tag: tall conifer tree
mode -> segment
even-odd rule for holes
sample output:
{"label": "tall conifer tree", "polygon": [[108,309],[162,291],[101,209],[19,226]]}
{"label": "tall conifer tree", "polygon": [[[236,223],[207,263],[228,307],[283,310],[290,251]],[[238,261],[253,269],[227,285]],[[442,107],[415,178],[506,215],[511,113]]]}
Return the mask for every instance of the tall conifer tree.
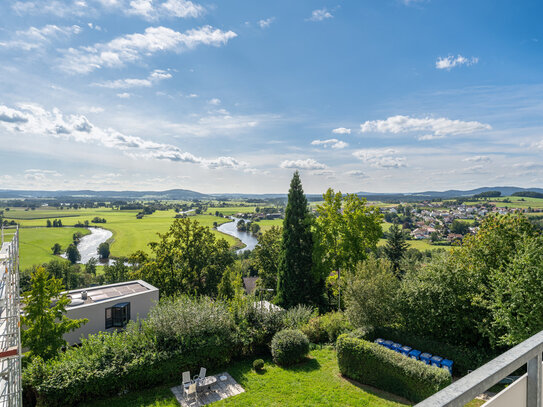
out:
{"label": "tall conifer tree", "polygon": [[315,283],[312,272],[312,254],[313,242],[311,230],[311,220],[308,208],[308,203],[303,191],[299,174],[297,170],[293,176],[290,187],[283,225],[283,236],[278,270],[277,303],[281,306],[288,308],[300,304],[310,304],[318,301],[318,293],[313,293]]}

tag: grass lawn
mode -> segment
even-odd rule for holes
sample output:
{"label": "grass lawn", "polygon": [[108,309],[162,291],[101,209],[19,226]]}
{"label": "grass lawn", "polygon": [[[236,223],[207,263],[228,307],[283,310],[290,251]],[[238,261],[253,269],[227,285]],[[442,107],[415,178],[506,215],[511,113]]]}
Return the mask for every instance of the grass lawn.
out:
{"label": "grass lawn", "polygon": [[[308,361],[294,367],[284,369],[274,365],[270,359],[266,359],[265,373],[259,374],[252,370],[252,360],[236,362],[225,368],[214,373],[227,370],[240,385],[245,389],[245,393],[212,404],[216,406],[230,405],[235,406],[363,406],[387,407],[410,405],[405,401],[395,396],[372,388],[354,383],[341,377],[339,373],[335,351],[331,348],[324,348],[311,351]],[[170,385],[131,393],[114,398],[86,404],[87,407],[175,407],[179,406],[169,388],[180,383],[180,379]]]}
{"label": "grass lawn", "polygon": [[35,264],[42,264],[50,261],[54,259],[63,259],[52,254],[51,248],[55,243],[59,243],[64,250],[73,240],[72,236],[76,231],[85,234],[91,233],[87,229],[77,228],[63,228],[21,228],[19,233],[20,245],[20,268],[23,269],[30,267]]}
{"label": "grass lawn", "polygon": [[[453,247],[449,245],[442,245],[444,246],[436,245],[432,245],[428,239],[423,239],[421,240],[408,240],[406,241],[409,245],[410,248],[414,248],[423,251],[439,249],[444,249],[448,251]],[[378,241],[378,246],[384,246],[387,240],[382,238]]]}
{"label": "grass lawn", "polygon": [[[121,211],[108,208],[93,209],[63,210],[40,209],[32,211],[11,210],[5,213],[7,219],[16,219],[23,227],[21,231],[21,255],[23,268],[48,260],[50,258],[43,256],[49,252],[53,244],[57,242],[64,247],[70,243],[74,228],[52,228],[28,229],[28,227],[45,226],[47,219],[59,218],[60,212],[63,216],[62,223],[66,226],[72,226],[78,222],[90,221],[96,216],[106,219],[107,223],[99,225],[113,232],[111,244],[111,255],[116,257],[121,256],[127,256],[139,249],[149,253],[148,243],[158,240],[157,232],[163,233],[167,231],[174,219],[175,214],[174,210],[166,211],[157,211],[151,215],[147,215],[140,219],[136,219],[137,210],[131,211]],[[228,219],[207,215],[197,215],[190,218],[198,220],[204,226],[212,228],[214,221],[219,224],[229,221]],[[231,236],[212,230],[217,237],[224,238],[232,247],[239,246],[239,240]],[[66,235],[70,237],[69,241],[65,239],[61,241],[57,234],[59,230],[65,230]],[[25,252],[25,246],[33,247],[34,252]],[[36,257],[35,253],[42,253],[42,257]],[[32,214],[32,219],[27,218]]]}
{"label": "grass lawn", "polygon": [[260,229],[262,233],[266,232],[274,226],[282,227],[283,225],[283,219],[275,219],[271,220],[261,220],[255,223],[259,224],[261,229]]}

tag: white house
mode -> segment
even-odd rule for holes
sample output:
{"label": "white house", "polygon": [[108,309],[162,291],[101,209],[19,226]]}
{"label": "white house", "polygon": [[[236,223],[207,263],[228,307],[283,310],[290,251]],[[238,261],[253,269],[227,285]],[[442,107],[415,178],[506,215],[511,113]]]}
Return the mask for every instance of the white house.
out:
{"label": "white house", "polygon": [[70,305],[66,307],[66,316],[72,319],[80,319],[85,318],[89,321],[77,329],[64,335],[64,339],[71,345],[81,343],[81,337],[86,337],[90,334],[95,334],[101,331],[106,332],[124,328],[129,320],[145,319],[153,305],[159,301],[159,289],[141,280],[131,281],[74,290],[66,292],[71,299]]}

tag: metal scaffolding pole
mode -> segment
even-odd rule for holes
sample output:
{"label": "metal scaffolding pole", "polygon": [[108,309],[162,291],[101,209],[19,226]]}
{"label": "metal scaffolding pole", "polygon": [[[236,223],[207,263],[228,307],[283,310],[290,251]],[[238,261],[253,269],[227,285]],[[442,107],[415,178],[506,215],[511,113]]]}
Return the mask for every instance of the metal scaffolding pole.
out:
{"label": "metal scaffolding pole", "polygon": [[0,253],[0,371],[0,407],[22,407],[21,372],[21,348],[20,325],[19,266],[19,232],[18,227],[5,229],[2,225]]}

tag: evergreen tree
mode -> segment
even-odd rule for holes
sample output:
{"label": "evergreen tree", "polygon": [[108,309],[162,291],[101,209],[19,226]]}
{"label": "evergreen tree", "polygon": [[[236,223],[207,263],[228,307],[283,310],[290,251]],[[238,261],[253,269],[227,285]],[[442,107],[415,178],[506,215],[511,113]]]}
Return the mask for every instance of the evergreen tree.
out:
{"label": "evergreen tree", "polygon": [[62,335],[76,329],[88,321],[87,319],[73,320],[65,316],[65,308],[71,302],[66,294],[60,294],[63,290],[62,281],[53,277],[42,267],[38,267],[31,275],[31,290],[23,294],[25,307],[21,322],[25,328],[22,332],[22,345],[30,350],[30,356],[38,356],[46,360],[55,356],[62,347],[67,344]]}
{"label": "evergreen tree", "polygon": [[308,209],[308,203],[303,191],[298,171],[296,171],[291,181],[283,226],[283,234],[278,271],[277,302],[280,306],[287,308],[300,304],[310,304],[320,301],[321,293],[313,292],[316,287],[312,272],[312,254],[313,242],[311,230],[311,219]]}
{"label": "evergreen tree", "polygon": [[397,224],[393,224],[390,228],[388,232],[388,237],[386,245],[384,249],[386,255],[393,265],[393,269],[397,276],[400,277],[402,273],[400,267],[400,263],[403,257],[406,252],[408,245],[405,240],[405,237],[401,229]]}

